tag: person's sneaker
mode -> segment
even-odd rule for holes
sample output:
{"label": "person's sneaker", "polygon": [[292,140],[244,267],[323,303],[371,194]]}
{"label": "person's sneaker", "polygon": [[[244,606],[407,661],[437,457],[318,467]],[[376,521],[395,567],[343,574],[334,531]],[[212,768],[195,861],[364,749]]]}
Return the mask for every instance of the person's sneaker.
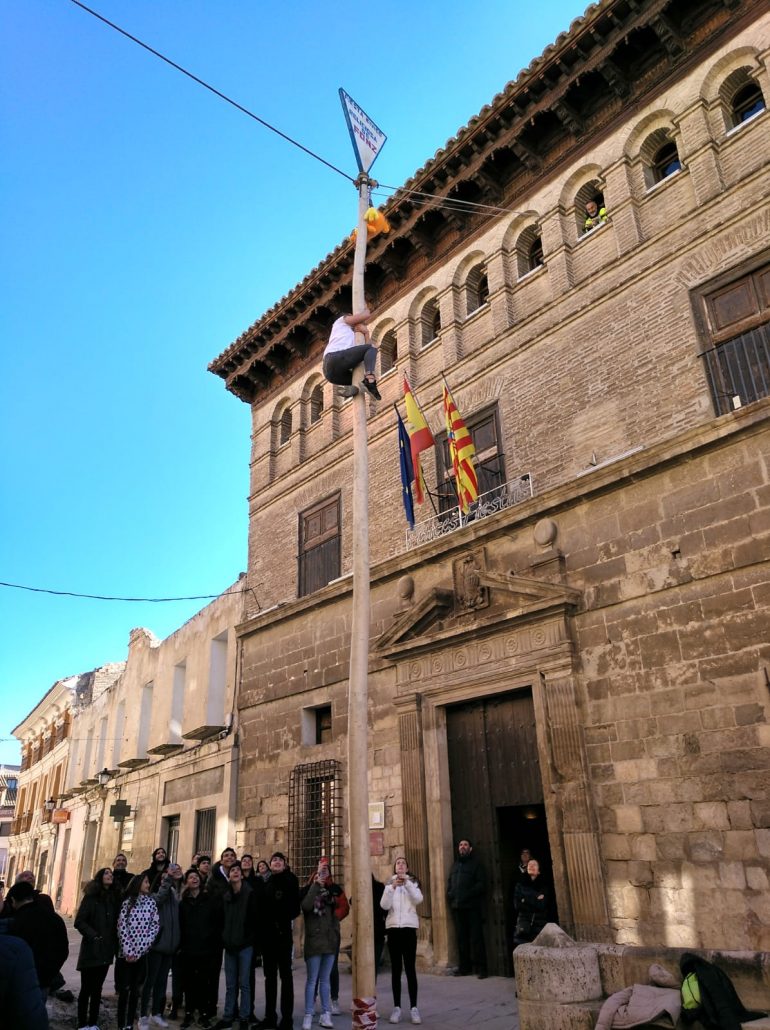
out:
{"label": "person's sneaker", "polygon": [[148,1030],[149,1026],[149,1016],[141,1016],[138,1020],[138,1024],[139,1030]]}
{"label": "person's sneaker", "polygon": [[188,1028],[192,1026],[194,1020],[193,1016],[188,1014],[184,1018],[181,1024],[181,1030],[188,1030]]}
{"label": "person's sneaker", "polygon": [[302,1026],[302,1030],[311,1030],[312,1026],[312,1014],[306,1014],[303,1019]]}
{"label": "person's sneaker", "polygon": [[165,1028],[169,1027],[168,1021],[164,1018],[162,1014],[158,1013],[150,1015],[150,1025]]}
{"label": "person's sneaker", "polygon": [[422,1022],[418,1008],[415,1006],[413,1006],[410,1011],[411,1019],[411,1024],[421,1024]]}
{"label": "person's sneaker", "polygon": [[373,398],[374,397],[378,401],[382,399],[375,378],[370,379],[364,378],[363,385]]}
{"label": "person's sneaker", "polygon": [[320,1018],[319,1022],[319,1026],[327,1030],[334,1027],[330,1012],[323,1012]]}
{"label": "person's sneaker", "polygon": [[337,1000],[331,1000],[331,1015],[341,1015],[341,1010],[339,1004]]}
{"label": "person's sneaker", "polygon": [[388,1021],[392,1024],[396,1024],[400,1022],[401,1018],[401,1011],[400,1007],[396,1006],[392,1011]]}

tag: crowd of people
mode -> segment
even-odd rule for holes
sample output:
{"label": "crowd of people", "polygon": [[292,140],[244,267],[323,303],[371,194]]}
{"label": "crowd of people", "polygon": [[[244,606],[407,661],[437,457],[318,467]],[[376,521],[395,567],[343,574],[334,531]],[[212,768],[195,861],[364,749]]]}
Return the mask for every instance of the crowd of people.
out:
{"label": "crowd of people", "polygon": [[[77,965],[81,980],[77,1004],[78,1030],[98,1030],[105,980],[113,966],[118,1030],[148,1030],[181,1019],[181,1029],[196,1024],[204,1030],[293,1030],[295,1001],[293,979],[294,921],[303,916],[306,976],[302,1030],[311,1030],[314,1012],[320,999],[320,1027],[333,1028],[332,1016],[339,1014],[340,923],[350,912],[350,902],[333,875],[329,859],[323,855],[302,886],[280,851],[266,860],[226,847],[216,862],[208,855],[196,854],[186,872],[160,847],[153,850],[148,866],[136,874],[129,871],[125,853],[116,854],[112,867],[100,868],[86,885],[73,924],[81,936]],[[0,1008],[7,1016],[9,1029],[42,1030],[48,1026],[45,1003],[50,991],[64,982],[59,973],[68,955],[67,929],[48,896],[35,890],[33,873],[24,871],[6,896],[0,916]],[[403,856],[399,856],[385,885],[371,875],[375,969],[378,973],[386,939],[391,967],[392,1005],[388,1022],[420,1024],[416,962],[422,887]],[[455,923],[459,957],[458,975],[488,976],[482,923],[487,876],[468,839],[461,840],[446,890]],[[550,904],[535,861],[524,851],[516,888],[517,942],[533,938]],[[261,966],[264,979],[264,1015],[255,1015],[256,975]],[[225,1005],[217,1021],[220,976],[224,968]],[[402,979],[405,975],[408,1001],[402,1016]]]}
{"label": "crowd of people", "polygon": [[[82,979],[78,1003],[79,1030],[96,1030],[98,1023],[102,991],[110,966],[114,963],[114,984],[118,999],[117,1023],[120,1030],[132,1030],[137,1019],[139,1028],[164,1027],[181,1016],[181,1027],[223,1028],[289,1028],[293,1027],[292,922],[300,913],[300,884],[280,851],[257,863],[249,853],[238,858],[234,848],[225,848],[217,863],[209,855],[197,854],[186,871],[171,861],[162,846],[153,851],[148,867],[135,875],[128,871],[126,856],[118,853],[112,866],[100,869],[86,887],[75,920],[75,927],[83,936],[77,965]],[[260,964],[264,972],[265,1014],[259,1019],[254,1012],[256,967]],[[220,975],[224,966],[226,988],[224,1010],[216,1023]],[[278,980],[282,989],[278,1006]]]}
{"label": "crowd of people", "polygon": [[[332,1016],[339,1014],[339,976],[340,924],[351,908],[342,886],[334,880],[328,857],[322,856],[302,887],[280,851],[266,861],[244,853],[240,858],[229,846],[214,863],[209,855],[196,854],[186,872],[159,847],[152,854],[148,867],[135,875],[128,871],[125,854],[117,854],[111,867],[100,868],[86,887],[74,921],[82,938],[77,966],[82,980],[78,1001],[79,1030],[97,1030],[104,982],[113,963],[119,1029],[166,1027],[181,1017],[181,1027],[224,1028],[290,1030],[294,1026],[293,923],[301,914],[304,922],[303,952],[306,969],[303,1030],[311,1030],[316,1003],[320,996],[320,1027],[333,1028]],[[386,886],[372,877],[375,953],[378,968],[386,935],[392,968],[393,1006],[389,1022],[401,1021],[401,976],[406,974],[412,1024],[422,1022],[417,1007],[416,951],[418,920],[416,908],[423,899],[418,880],[410,874],[406,860],[400,857]],[[260,965],[264,976],[265,1015],[255,1015],[255,979]],[[226,1002],[216,1023],[220,975],[224,966]]]}

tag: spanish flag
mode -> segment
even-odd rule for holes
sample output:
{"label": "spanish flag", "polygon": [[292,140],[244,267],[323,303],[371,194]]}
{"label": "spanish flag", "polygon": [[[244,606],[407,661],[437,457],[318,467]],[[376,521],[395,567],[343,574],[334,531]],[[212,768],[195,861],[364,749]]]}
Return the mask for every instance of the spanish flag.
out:
{"label": "spanish flag", "polygon": [[412,464],[414,472],[414,499],[421,505],[424,501],[424,495],[423,491],[424,483],[419,456],[421,452],[435,445],[435,441],[419,406],[412,392],[406,376],[404,376],[403,386],[406,408],[408,432],[410,440]]}
{"label": "spanish flag", "polygon": [[478,481],[473,461],[475,457],[475,448],[468,430],[453,400],[446,383],[443,388],[443,401],[449,449],[453,467],[459,504],[462,512],[467,515],[471,504],[478,499]]}

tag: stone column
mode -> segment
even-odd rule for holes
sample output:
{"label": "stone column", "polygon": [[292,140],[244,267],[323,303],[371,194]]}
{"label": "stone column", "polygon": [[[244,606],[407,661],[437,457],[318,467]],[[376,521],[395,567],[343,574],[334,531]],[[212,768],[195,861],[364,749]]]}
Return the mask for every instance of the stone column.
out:
{"label": "stone column", "polygon": [[420,908],[421,917],[431,917],[430,896],[430,869],[428,847],[427,818],[421,701],[421,696],[415,693],[394,698],[398,712],[404,827],[404,843],[407,860],[421,880],[424,901]]}
{"label": "stone column", "polygon": [[558,207],[543,216],[540,223],[544,257],[547,263],[555,298],[565,292],[573,285],[573,281],[569,249],[566,244],[563,226],[564,212]]}
{"label": "stone column", "polygon": [[572,674],[556,672],[544,676],[547,721],[551,747],[551,763],[554,776],[552,788],[556,794],[561,812],[563,845],[575,936],[583,940],[603,940],[609,938],[609,920],[596,821],[588,777],[574,681]]}
{"label": "stone column", "polygon": [[632,194],[632,183],[629,164],[625,158],[606,169],[604,197],[608,214],[613,226],[619,257],[638,246],[643,240],[642,233],[637,214],[637,203]]}
{"label": "stone column", "polygon": [[512,324],[511,297],[511,287],[507,280],[506,269],[506,256],[501,248],[487,258],[486,267],[490,294],[489,299],[492,318],[495,339],[508,330]]}
{"label": "stone column", "polygon": [[437,295],[437,302],[441,317],[440,340],[444,356],[444,368],[450,368],[458,362],[462,356],[462,336],[460,324],[464,315],[460,313],[460,308],[457,287],[450,285]]}
{"label": "stone column", "polygon": [[683,165],[689,170],[697,205],[701,206],[722,192],[724,188],[719,167],[716,142],[711,137],[706,110],[702,102],[699,102],[674,120],[678,133],[679,155]]}

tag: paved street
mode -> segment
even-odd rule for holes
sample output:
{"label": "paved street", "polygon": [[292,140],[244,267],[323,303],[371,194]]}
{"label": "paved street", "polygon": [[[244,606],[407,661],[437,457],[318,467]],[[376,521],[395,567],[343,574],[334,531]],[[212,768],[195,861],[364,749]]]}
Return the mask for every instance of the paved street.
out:
{"label": "paved street", "polygon": [[[491,977],[482,981],[472,977],[457,978],[419,974],[419,1007],[425,1026],[439,1030],[468,1027],[478,1030],[518,1030],[517,1006],[514,995],[515,988],[513,979]],[[72,1030],[77,1027],[76,1003],[67,1004],[53,1001],[48,1003],[52,1030]],[[75,967],[80,943],[80,935],[73,929],[71,920],[67,920],[70,937],[70,956],[63,970],[67,986],[77,996],[80,979]],[[384,970],[378,979],[380,1027],[387,1026],[391,1008],[389,970]],[[100,1030],[115,1030],[115,998],[112,992],[113,981],[111,969],[105,984],[105,996]],[[303,996],[305,978],[304,963],[297,961],[294,970],[295,994],[297,1001],[295,1009],[295,1029],[301,1025]],[[351,976],[343,972],[340,987],[340,1005],[344,1012],[349,1007],[351,996]],[[256,1015],[263,1015],[264,994],[261,973],[258,969]],[[351,1026],[350,1017],[340,1016],[334,1019],[336,1030],[345,1030]],[[220,1014],[224,993],[224,974],[220,983]],[[407,1005],[405,980],[403,1006]],[[405,1026],[411,1025],[407,1015]]]}

